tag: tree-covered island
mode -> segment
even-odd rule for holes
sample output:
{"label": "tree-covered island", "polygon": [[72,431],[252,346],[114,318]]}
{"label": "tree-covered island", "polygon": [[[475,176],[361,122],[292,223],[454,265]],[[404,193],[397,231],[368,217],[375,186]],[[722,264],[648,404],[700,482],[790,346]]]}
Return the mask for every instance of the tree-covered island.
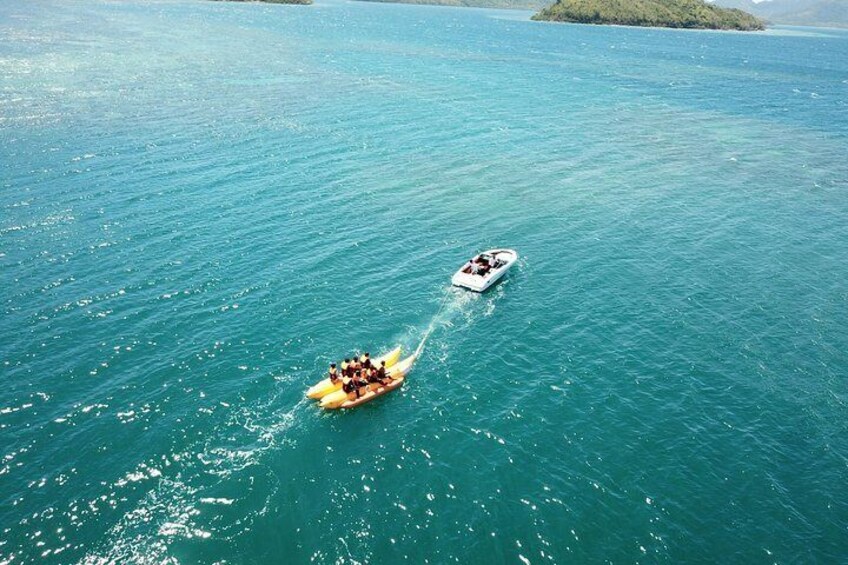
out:
{"label": "tree-covered island", "polygon": [[743,10],[722,8],[700,0],[558,0],[554,4],[542,10],[533,16],[533,20],[591,24],[706,29],[737,30],[751,31],[765,29],[764,22]]}

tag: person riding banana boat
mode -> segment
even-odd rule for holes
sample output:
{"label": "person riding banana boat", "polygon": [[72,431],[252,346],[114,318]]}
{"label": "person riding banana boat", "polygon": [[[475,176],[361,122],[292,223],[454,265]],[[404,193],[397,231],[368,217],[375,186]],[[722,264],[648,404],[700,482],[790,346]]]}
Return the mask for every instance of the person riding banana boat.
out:
{"label": "person riding banana boat", "polygon": [[385,361],[382,361],[380,367],[372,370],[369,374],[368,379],[370,384],[374,384],[385,385],[391,382],[391,377],[387,374]]}
{"label": "person riding banana boat", "polygon": [[366,392],[371,389],[368,388],[369,382],[369,370],[364,368],[359,371],[360,372],[356,380],[356,383],[359,389],[365,389],[365,393]]}
{"label": "person riding banana boat", "polygon": [[343,382],[343,389],[345,393],[347,393],[348,398],[352,400],[361,397],[360,389],[367,386],[367,378],[363,375],[367,372],[361,369],[360,373],[355,374],[351,377],[347,377]]}
{"label": "person riding banana boat", "polygon": [[355,386],[351,377],[345,376],[342,380],[343,384],[342,389],[348,396],[355,392]]}

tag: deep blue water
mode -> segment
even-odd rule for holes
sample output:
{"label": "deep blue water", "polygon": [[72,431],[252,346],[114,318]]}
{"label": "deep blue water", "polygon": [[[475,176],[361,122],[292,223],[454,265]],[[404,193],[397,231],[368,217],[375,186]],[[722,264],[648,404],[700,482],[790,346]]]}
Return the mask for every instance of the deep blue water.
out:
{"label": "deep blue water", "polygon": [[[848,559],[848,286],[848,31],[794,28],[747,34],[544,24],[527,21],[530,13],[327,1],[309,7],[181,1],[125,2],[44,0],[0,5],[0,563],[240,563],[341,562],[582,563],[613,562],[836,563]],[[328,362],[354,350],[413,349],[429,327],[434,331],[404,388],[353,412],[323,412],[302,396]],[[448,288],[449,275],[472,253],[493,246],[513,246],[523,258],[503,283],[481,296]]]}

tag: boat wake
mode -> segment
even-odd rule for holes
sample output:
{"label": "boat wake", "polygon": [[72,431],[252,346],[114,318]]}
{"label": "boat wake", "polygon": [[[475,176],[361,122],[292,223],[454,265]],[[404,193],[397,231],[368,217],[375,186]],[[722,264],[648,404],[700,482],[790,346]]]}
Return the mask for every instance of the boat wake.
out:
{"label": "boat wake", "polygon": [[458,321],[464,321],[469,324],[474,320],[473,312],[478,311],[479,301],[483,300],[487,302],[483,315],[490,315],[494,307],[494,303],[491,298],[451,286],[446,288],[440,301],[439,306],[420,338],[415,351],[415,356],[420,357],[427,342],[436,329],[443,328],[450,328],[455,326]]}
{"label": "boat wake", "polygon": [[[202,540],[212,537],[217,527],[208,517],[216,514],[203,509],[212,505],[236,521],[249,524],[268,512],[279,489],[279,482],[273,471],[263,463],[267,452],[279,448],[282,443],[296,444],[291,431],[304,421],[297,414],[310,404],[305,397],[292,406],[285,407],[278,393],[260,402],[225,408],[227,414],[204,438],[182,449],[152,458],[124,480],[115,485],[104,485],[108,490],[120,492],[133,487],[139,496],[106,532],[104,539],[87,553],[80,562],[86,565],[103,565],[108,563],[129,562],[144,564],[176,564],[180,562],[172,553],[171,546],[179,541]],[[254,498],[235,495],[247,485],[261,491],[263,496]]]}
{"label": "boat wake", "polygon": [[[311,403],[304,397],[293,405],[287,402],[289,386],[300,376],[275,377],[287,385],[264,399],[233,406],[223,403],[199,411],[196,418],[214,418],[213,414],[220,414],[220,419],[200,438],[179,449],[151,458],[116,485],[104,485],[117,496],[130,487],[134,492],[133,499],[107,531],[103,541],[88,552],[80,562],[92,565],[128,561],[143,563],[176,563],[170,548],[175,543],[206,539],[216,533],[216,525],[207,518],[214,514],[204,509],[212,505],[235,521],[250,523],[267,513],[279,489],[279,479],[264,462],[267,452],[280,449],[283,445],[294,446],[298,440],[297,428],[309,421],[300,415]],[[501,291],[483,295],[448,286],[442,294],[431,299],[438,307],[427,323],[410,327],[396,343],[415,345],[414,353],[419,359],[435,334],[461,326],[468,327],[482,316],[491,315]],[[262,497],[241,497],[233,495],[246,484],[264,493]],[[435,359],[445,359],[449,345],[448,339],[437,339]]]}

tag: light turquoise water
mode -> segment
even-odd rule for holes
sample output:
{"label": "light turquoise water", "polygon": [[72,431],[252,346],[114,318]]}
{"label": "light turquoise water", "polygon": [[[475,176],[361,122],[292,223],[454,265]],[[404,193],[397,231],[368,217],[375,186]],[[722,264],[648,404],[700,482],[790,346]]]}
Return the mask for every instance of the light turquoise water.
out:
{"label": "light turquoise water", "polygon": [[[761,35],[537,24],[526,13],[321,1],[311,7],[201,2],[44,2],[0,3],[0,375],[0,563],[242,563],[339,562],[586,563],[608,562],[837,563],[848,559],[848,355],[848,32],[781,28]],[[323,413],[302,397],[328,361],[355,349],[413,347],[431,323],[436,328],[405,388],[351,413]],[[523,260],[497,288],[482,296],[448,290],[449,275],[474,251],[501,244],[519,249]]]}

